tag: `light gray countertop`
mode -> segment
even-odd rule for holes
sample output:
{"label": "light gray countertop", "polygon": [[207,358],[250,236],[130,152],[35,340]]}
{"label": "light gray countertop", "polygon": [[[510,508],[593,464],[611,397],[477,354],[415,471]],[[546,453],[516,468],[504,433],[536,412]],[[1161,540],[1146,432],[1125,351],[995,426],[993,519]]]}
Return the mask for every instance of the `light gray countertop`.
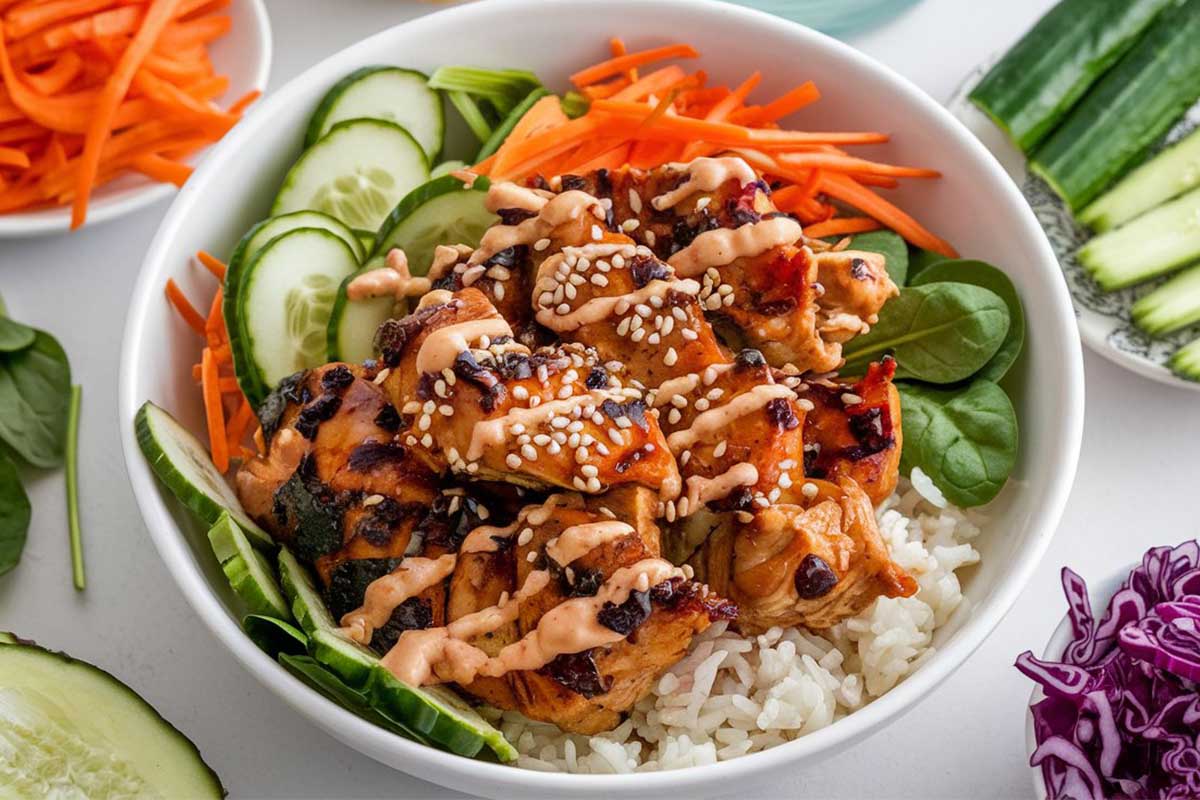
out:
{"label": "light gray countertop", "polygon": [[[127,301],[144,252],[166,207],[165,202],[130,217],[68,236],[0,243],[0,288],[13,316],[59,335],[84,390],[81,448],[81,486],[89,587],[78,595],[71,587],[62,478],[57,472],[30,480],[35,517],[22,565],[0,580],[0,628],[13,630],[103,666],[129,683],[193,740],[236,798],[456,797],[454,793],[390,770],[334,741],[302,718],[247,674],[202,626],[161,563],[135,506],[120,452],[116,414],[118,355]],[[1086,351],[1088,410],[1079,476],[1060,530],[1036,576],[1009,616],[971,659],[904,719],[848,752],[744,796],[836,798],[1027,798],[1031,791],[1024,750],[1023,716],[1031,685],[1010,666],[1020,650],[1041,648],[1064,611],[1057,574],[1065,562],[1087,577],[1103,577],[1153,544],[1173,543],[1200,533],[1194,519],[1200,462],[1189,447],[1200,441],[1200,396],[1146,381]],[[928,0],[898,19],[851,42],[945,101],[971,67],[1013,42],[1052,0]],[[268,0],[276,41],[271,87],[362,37],[431,10],[431,5],[397,0]]]}

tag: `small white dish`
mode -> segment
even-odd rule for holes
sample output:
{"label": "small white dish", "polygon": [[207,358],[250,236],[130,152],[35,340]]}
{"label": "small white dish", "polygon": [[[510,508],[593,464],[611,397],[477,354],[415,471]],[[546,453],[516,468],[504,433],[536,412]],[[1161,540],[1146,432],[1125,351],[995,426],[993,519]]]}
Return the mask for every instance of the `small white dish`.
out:
{"label": "small white dish", "polygon": [[[277,90],[215,147],[169,209],[147,254],[131,298],[121,354],[118,426],[134,494],[151,536],[181,591],[216,637],[258,680],[313,722],[350,746],[394,768],[476,796],[538,798],[705,797],[758,785],[837,753],[894,721],[959,667],[990,633],[1019,596],[1056,530],[1075,474],[1084,421],[1082,353],[1069,296],[1048,241],[1018,190],[984,147],[937,102],[895,73],[843,43],[767,14],[712,0],[491,0],[449,8],[377,34],[326,59]],[[188,264],[198,248],[225,255],[247,228],[267,214],[274,188],[299,152],[306,121],[328,88],[357,67],[388,62],[427,71],[450,62],[531,69],[560,92],[570,71],[606,55],[606,36],[617,34],[634,50],[684,40],[703,53],[703,66],[716,81],[737,81],[756,68],[764,70],[762,97],[774,96],[809,78],[828,91],[815,114],[804,115],[804,124],[829,130],[884,129],[894,138],[871,152],[886,161],[937,166],[946,176],[940,181],[911,182],[891,195],[967,254],[1005,267],[1024,300],[1030,344],[1008,378],[1021,423],[1020,454],[1010,485],[989,507],[984,533],[973,542],[984,558],[962,584],[966,602],[934,637],[935,652],[912,674],[884,696],[825,728],[765,751],[706,766],[622,775],[545,774],[456,756],[396,736],[346,711],[296,680],[243,634],[228,587],[201,529],[157,483],[138,447],[132,422],[140,404],[151,399],[194,430],[202,430],[203,414],[189,368],[197,356],[197,342],[164,300],[161,288],[170,276],[194,297],[213,287]],[[610,21],[604,32],[582,23],[596,18]],[[238,193],[228,192],[230,175],[237,176]],[[230,201],[211,203],[215,191]]]}
{"label": "small white dish", "polygon": [[[975,134],[997,159],[1016,183],[1042,226],[1057,256],[1072,296],[1082,340],[1096,353],[1133,372],[1163,383],[1200,392],[1200,383],[1179,378],[1165,364],[1178,348],[1200,337],[1200,324],[1164,337],[1151,337],[1133,325],[1130,310],[1135,301],[1167,280],[1166,276],[1137,286],[1113,292],[1103,292],[1075,257],[1075,253],[1092,235],[1076,222],[1064,202],[1039,178],[1028,173],[1025,156],[991,120],[968,100],[969,93],[994,63],[995,58],[976,67],[947,104],[948,109]],[[1168,134],[1167,141],[1175,141],[1200,124],[1199,103]]]}
{"label": "small white dish", "polygon": [[[228,76],[230,82],[228,91],[216,101],[223,106],[254,89],[265,90],[268,81],[273,48],[269,19],[263,0],[234,0],[222,13],[232,17],[231,31],[211,44],[210,53],[216,73]],[[97,188],[90,198],[85,226],[93,226],[139,210],[168,197],[177,190],[173,185],[154,181],[135,173],[130,173]],[[0,238],[27,238],[70,231],[71,211],[68,205],[14,213],[0,213]],[[211,149],[207,148],[192,155],[187,161],[196,165]]]}
{"label": "small white dish", "polygon": [[[1102,617],[1109,601],[1118,590],[1129,574],[1142,562],[1138,561],[1129,564],[1100,581],[1087,580],[1090,604],[1097,620]],[[1060,659],[1072,635],[1070,621],[1064,612],[1064,617],[1053,633],[1042,655],[1042,660],[1053,661]],[[1032,710],[1033,705],[1045,698],[1041,687],[1036,685],[1031,694],[1026,716],[1026,742],[1027,756],[1031,758],[1037,747]],[[1046,800],[1048,792],[1041,766],[1031,768],[1035,800]]]}

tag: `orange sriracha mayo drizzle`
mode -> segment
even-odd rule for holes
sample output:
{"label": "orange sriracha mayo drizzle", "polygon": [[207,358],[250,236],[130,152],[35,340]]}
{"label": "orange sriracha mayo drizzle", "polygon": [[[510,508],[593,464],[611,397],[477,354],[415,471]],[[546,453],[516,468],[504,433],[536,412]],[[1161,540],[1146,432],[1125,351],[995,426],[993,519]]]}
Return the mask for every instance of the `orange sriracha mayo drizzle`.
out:
{"label": "orange sriracha mayo drizzle", "polygon": [[362,607],[343,615],[341,633],[360,644],[369,644],[376,629],[386,624],[395,609],[408,599],[439,583],[452,573],[457,560],[455,554],[447,554],[435,559],[412,557],[406,558],[392,572],[373,581],[367,586]]}

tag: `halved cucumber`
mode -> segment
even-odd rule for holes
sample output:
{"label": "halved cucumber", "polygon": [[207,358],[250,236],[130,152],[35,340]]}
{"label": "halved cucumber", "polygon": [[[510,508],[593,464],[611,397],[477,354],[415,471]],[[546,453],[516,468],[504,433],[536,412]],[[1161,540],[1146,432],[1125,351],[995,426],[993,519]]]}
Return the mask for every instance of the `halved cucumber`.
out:
{"label": "halved cucumber", "polygon": [[273,550],[275,545],[271,537],[245,514],[235,493],[217,470],[202,443],[167,412],[148,400],[139,410],[135,418],[135,429],[139,445],[152,470],[168,489],[206,525],[214,525],[226,511],[247,535],[256,547]]}
{"label": "halved cucumber", "polygon": [[375,257],[362,269],[344,279],[340,286],[331,312],[327,333],[327,358],[331,361],[342,361],[350,363],[360,363],[374,356],[375,350],[374,341],[378,327],[393,316],[396,304],[394,297],[388,296],[351,301],[347,295],[349,284],[360,275],[383,266],[383,258]]}
{"label": "halved cucumber", "polygon": [[243,618],[243,628],[251,640],[265,652],[273,657],[277,657],[282,653],[298,655],[307,653],[308,638],[303,632],[291,624],[275,617],[251,614]]}
{"label": "halved cucumber", "polygon": [[1200,188],[1188,193],[1136,218],[1127,224],[1091,239],[1078,251],[1078,260],[1107,292],[1143,282],[1200,258]]}
{"label": "halved cucumber", "polygon": [[501,733],[484,720],[451,690],[438,686],[419,688],[411,687],[395,678],[380,662],[374,652],[340,635],[334,621],[304,568],[285,547],[280,554],[280,577],[291,601],[294,615],[309,635],[311,655],[342,681],[368,699],[372,707],[441,745],[461,755],[474,756],[486,745],[503,761],[515,760],[517,753]]}
{"label": "halved cucumber", "polygon": [[1128,221],[1172,198],[1200,185],[1200,128],[1131,172],[1116,185],[1084,209],[1077,219],[1099,232],[1104,232]]}
{"label": "halved cucumber", "polygon": [[356,70],[335,84],[327,93],[314,113],[307,130],[305,145],[310,147],[336,124],[346,120],[364,118],[385,120],[396,123],[408,131],[421,147],[431,162],[441,150],[444,133],[444,117],[441,97],[438,92],[428,86],[428,77],[418,71],[388,66],[371,66]]}
{"label": "halved cucumber", "polygon": [[412,191],[401,200],[380,227],[371,257],[384,256],[395,246],[405,251],[412,275],[427,275],[437,245],[464,244],[475,248],[484,232],[499,219],[485,207],[485,202],[490,182],[484,177],[477,178],[469,188],[456,178],[448,175],[430,181]]}
{"label": "halved cucumber", "polygon": [[1196,339],[1175,352],[1168,361],[1168,366],[1176,374],[1185,379],[1200,382],[1200,339]]}
{"label": "halved cucumber", "polygon": [[325,363],[325,341],[330,311],[342,280],[357,270],[358,263],[350,246],[340,238],[325,230],[302,228],[274,238],[248,262],[239,281],[237,305],[238,334],[244,338],[240,346],[256,388],[250,401],[259,402],[284,378],[298,371]]}
{"label": "halved cucumber", "polygon": [[1161,336],[1200,321],[1200,266],[1195,266],[1178,274],[1134,303],[1131,309],[1132,318],[1137,326],[1153,336]]}
{"label": "halved cucumber", "polygon": [[6,643],[0,650],[0,798],[60,797],[101,798],[117,797],[220,798],[226,794],[216,774],[205,764],[196,746],[123,682],[94,666],[30,644]]}
{"label": "halved cucumber", "polygon": [[288,607],[273,573],[271,566],[261,554],[255,550],[228,512],[223,512],[208,533],[210,545],[234,591],[252,613],[286,620],[291,618]]}
{"label": "halved cucumber", "polygon": [[354,119],[337,123],[320,139],[305,151],[289,171],[272,208],[273,216],[306,209],[325,212],[353,228],[376,229],[398,201],[414,188],[428,180],[429,172],[428,161],[420,145],[405,129],[391,122],[374,119]]}

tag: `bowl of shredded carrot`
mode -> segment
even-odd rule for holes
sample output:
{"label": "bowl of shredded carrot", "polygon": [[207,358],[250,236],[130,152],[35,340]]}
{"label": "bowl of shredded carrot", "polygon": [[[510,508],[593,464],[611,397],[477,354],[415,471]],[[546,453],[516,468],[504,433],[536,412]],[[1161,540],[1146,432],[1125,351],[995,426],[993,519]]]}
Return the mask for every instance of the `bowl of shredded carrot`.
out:
{"label": "bowl of shredded carrot", "polygon": [[0,0],[0,237],[22,237],[65,231],[116,218],[165,198],[189,178],[202,152],[233,128],[265,87],[271,60],[271,34],[262,0]]}

